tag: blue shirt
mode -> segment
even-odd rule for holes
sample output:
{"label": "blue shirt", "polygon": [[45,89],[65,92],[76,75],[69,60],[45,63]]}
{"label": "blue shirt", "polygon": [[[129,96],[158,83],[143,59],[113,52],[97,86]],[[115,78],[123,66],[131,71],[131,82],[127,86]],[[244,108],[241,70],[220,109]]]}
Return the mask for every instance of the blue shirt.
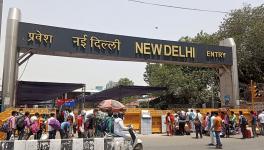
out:
{"label": "blue shirt", "polygon": [[68,122],[65,122],[61,123],[61,128],[62,130],[69,131],[70,125],[70,123]]}
{"label": "blue shirt", "polygon": [[257,118],[254,114],[252,117],[252,125],[257,125]]}
{"label": "blue shirt", "polygon": [[191,112],[189,118],[189,120],[192,120],[190,121],[194,120],[195,114],[192,112]]}

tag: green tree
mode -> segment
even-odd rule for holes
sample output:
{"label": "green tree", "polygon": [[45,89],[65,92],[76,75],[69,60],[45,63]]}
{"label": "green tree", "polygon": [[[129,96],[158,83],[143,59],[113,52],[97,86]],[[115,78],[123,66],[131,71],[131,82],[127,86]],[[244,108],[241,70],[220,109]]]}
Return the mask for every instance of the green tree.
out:
{"label": "green tree", "polygon": [[[219,83],[217,73],[214,69],[198,67],[182,66],[170,64],[155,64],[147,64],[145,73],[143,74],[145,82],[152,86],[162,86],[168,88],[168,95],[175,95],[179,100],[177,101],[182,101],[182,103],[188,103],[193,104],[193,106],[207,102],[211,99],[212,95],[212,91],[207,88],[213,86],[214,96],[216,96],[219,89]],[[210,35],[202,31],[193,38],[189,37],[182,37],[179,41],[198,43],[215,44],[217,40],[216,34]],[[163,108],[166,104],[161,99],[160,104]],[[167,103],[174,103],[168,99],[167,99]],[[169,96],[164,96],[167,97]]]}
{"label": "green tree", "polygon": [[237,49],[238,65],[239,77],[239,81],[243,83],[248,83],[251,79],[257,82],[263,82],[264,80],[263,76],[264,70],[264,35],[264,5],[256,7],[252,7],[248,5],[240,9],[235,10],[228,14],[221,25],[218,32],[216,33],[219,39],[230,38],[230,37],[234,38],[236,45]]}
{"label": "green tree", "polygon": [[118,85],[129,86],[133,86],[134,84],[135,83],[131,80],[127,78],[120,78],[118,82]]}
{"label": "green tree", "polygon": [[[126,78],[120,78],[117,84],[118,87],[120,85],[125,86],[133,86],[134,84],[135,83],[131,80],[125,77]],[[126,104],[134,100],[135,100],[135,96],[128,96],[130,97],[126,97],[122,98],[121,102],[124,104]]]}
{"label": "green tree", "polygon": [[[218,45],[218,42],[226,38],[234,38],[236,44],[238,61],[238,68],[239,82],[246,85],[251,80],[258,82],[264,82],[264,76],[263,78],[264,68],[264,5],[253,7],[247,5],[240,9],[231,11],[224,19],[219,28],[219,30],[212,34],[208,34],[202,31],[192,38],[187,36],[180,39],[180,41],[198,43],[202,43],[212,45]],[[210,100],[210,93],[206,87],[209,86],[213,88],[215,98],[219,89],[219,82],[217,70],[205,68],[188,67],[184,66],[153,64],[147,64],[145,73],[144,74],[144,79],[150,86],[166,86],[169,90],[169,94],[176,95],[183,99],[189,103],[198,103]],[[162,106],[166,105],[162,100]]]}

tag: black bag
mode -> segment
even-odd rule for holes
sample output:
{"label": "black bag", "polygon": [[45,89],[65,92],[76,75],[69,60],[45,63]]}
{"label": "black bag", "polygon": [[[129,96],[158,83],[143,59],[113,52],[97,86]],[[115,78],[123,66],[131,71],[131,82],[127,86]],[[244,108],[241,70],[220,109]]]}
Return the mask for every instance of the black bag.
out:
{"label": "black bag", "polygon": [[248,123],[247,119],[243,116],[242,115],[241,121],[241,125],[248,125]]}
{"label": "black bag", "polygon": [[21,129],[25,128],[25,121],[24,123],[25,119],[25,116],[23,115],[19,115],[21,116],[16,117],[16,124],[17,128]]}

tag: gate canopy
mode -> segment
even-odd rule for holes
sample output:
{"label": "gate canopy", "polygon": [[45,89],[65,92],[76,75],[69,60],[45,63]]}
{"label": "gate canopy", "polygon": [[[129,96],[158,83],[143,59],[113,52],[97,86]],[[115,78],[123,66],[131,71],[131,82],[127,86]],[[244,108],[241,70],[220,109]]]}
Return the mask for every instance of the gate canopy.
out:
{"label": "gate canopy", "polygon": [[17,85],[17,104],[20,105],[28,104],[29,105],[35,105],[40,104],[49,100],[55,99],[58,97],[62,96],[62,94],[73,91],[77,89],[83,88],[86,85],[84,84],[68,83],[64,83],[44,82],[39,82],[23,81],[19,81]]}
{"label": "gate canopy", "polygon": [[168,89],[165,87],[158,87],[140,86],[117,86],[110,89],[105,90],[91,95],[85,96],[85,101],[88,102],[93,102],[105,100],[110,99],[114,99],[118,100],[125,97],[132,96],[148,94],[153,93],[159,93],[164,91]]}

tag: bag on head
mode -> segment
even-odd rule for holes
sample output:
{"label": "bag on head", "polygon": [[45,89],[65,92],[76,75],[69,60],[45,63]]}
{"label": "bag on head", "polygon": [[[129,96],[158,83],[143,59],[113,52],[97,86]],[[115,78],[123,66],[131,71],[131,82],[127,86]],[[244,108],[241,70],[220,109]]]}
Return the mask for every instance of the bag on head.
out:
{"label": "bag on head", "polygon": [[52,119],[49,121],[49,125],[56,130],[60,130],[61,126],[59,121],[56,119]]}

